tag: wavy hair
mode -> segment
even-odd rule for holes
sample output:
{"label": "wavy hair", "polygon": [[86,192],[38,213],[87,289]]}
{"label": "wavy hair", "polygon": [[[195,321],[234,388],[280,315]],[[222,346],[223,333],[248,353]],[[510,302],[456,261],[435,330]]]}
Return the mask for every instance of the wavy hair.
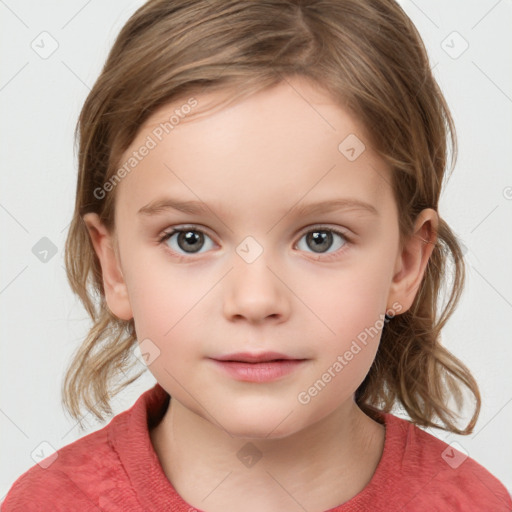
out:
{"label": "wavy hair", "polygon": [[[374,148],[392,170],[392,187],[399,213],[400,244],[410,235],[417,215],[425,208],[437,209],[448,163],[453,170],[457,152],[454,123],[442,93],[432,73],[424,43],[414,25],[395,0],[266,0],[257,2],[242,0],[150,0],[134,13],[121,30],[81,111],[74,135],[78,142],[78,174],[75,209],[65,245],[65,262],[69,283],[92,319],[92,328],[74,355],[63,381],[63,404],[71,415],[79,420],[83,406],[101,420],[111,412],[110,398],[141,375],[127,372],[135,366],[132,351],[137,341],[133,321],[119,320],[107,309],[100,266],[82,216],[95,211],[107,228],[114,230],[115,189],[104,196],[96,192],[114,177],[124,151],[130,146],[143,122],[160,107],[205,92],[227,92],[218,108],[295,76],[304,77],[321,87],[363,123]],[[478,418],[481,401],[478,387],[468,368],[441,344],[440,333],[454,310],[464,287],[465,265],[458,239],[446,222],[439,216],[436,242],[412,308],[386,322],[374,363],[354,396],[359,407],[371,416],[376,409],[388,412],[400,404],[415,424],[470,435]],[[466,400],[463,391],[471,393],[474,411],[466,428],[458,428],[456,420]],[[454,398],[457,410],[447,404]]]}

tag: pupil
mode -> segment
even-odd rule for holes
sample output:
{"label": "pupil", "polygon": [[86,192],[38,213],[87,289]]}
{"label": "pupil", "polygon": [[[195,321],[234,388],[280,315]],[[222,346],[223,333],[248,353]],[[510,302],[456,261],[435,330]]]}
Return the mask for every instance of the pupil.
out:
{"label": "pupil", "polygon": [[188,231],[179,233],[178,238],[178,243],[181,249],[187,252],[195,252],[196,249],[199,250],[203,242],[203,237],[202,233],[191,231]]}
{"label": "pupil", "polygon": [[322,252],[330,247],[332,243],[332,233],[327,231],[315,231],[307,234],[307,240],[308,244],[312,242],[310,246],[313,251],[318,252]]}

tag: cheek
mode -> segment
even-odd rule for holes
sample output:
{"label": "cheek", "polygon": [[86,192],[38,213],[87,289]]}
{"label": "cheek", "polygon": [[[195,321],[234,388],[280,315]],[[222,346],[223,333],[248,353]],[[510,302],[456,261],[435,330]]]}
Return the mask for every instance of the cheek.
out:
{"label": "cheek", "polygon": [[[310,283],[306,291],[304,287],[304,301],[318,318],[308,314],[311,319],[310,323],[315,325],[316,335],[311,332],[307,336],[315,346],[315,351],[319,359],[319,364],[309,378],[308,388],[303,390],[305,394],[305,400],[311,399],[318,403],[324,400],[328,403],[351,395],[363,380],[370,368],[377,352],[384,324],[384,318],[389,287],[390,265],[384,257],[364,257],[340,270],[327,272],[322,275],[316,274],[313,287]],[[320,401],[315,398],[320,390],[323,397]]]}
{"label": "cheek", "polygon": [[184,382],[190,377],[186,371],[197,363],[198,357],[215,352],[216,346],[209,350],[205,345],[209,339],[218,320],[218,305],[221,299],[216,294],[215,284],[223,274],[222,269],[200,268],[196,266],[177,265],[172,263],[159,251],[147,251],[141,250],[132,252],[126,263],[127,270],[126,279],[133,313],[137,339],[142,342],[148,338],[151,342],[150,347],[158,356],[150,365],[150,370],[160,383],[169,381],[175,386],[174,377],[180,382]]}
{"label": "cheek", "polygon": [[125,262],[126,269],[125,276],[130,302],[139,339],[146,338],[155,338],[155,342],[159,344],[164,342],[188,316],[208,290],[207,284],[193,277],[190,273],[179,270],[168,262],[161,252],[153,248],[149,251],[132,251]]}
{"label": "cheek", "polygon": [[312,310],[317,311],[321,320],[311,319],[310,323],[316,325],[316,335],[311,331],[306,335],[315,350],[317,361],[305,379],[296,398],[303,412],[315,416],[329,413],[334,404],[339,404],[350,398],[365,378],[374,360],[378,349],[384,323],[385,303],[385,285],[368,272],[362,272],[339,277],[335,282],[324,287],[324,292],[312,291],[308,298]]}
{"label": "cheek", "polygon": [[356,263],[338,271],[328,270],[322,275],[317,274],[309,283],[304,285],[304,302],[319,320],[314,320],[322,331],[324,341],[331,339],[332,343],[336,345],[336,340],[348,340],[355,337],[366,328],[370,328],[385,314],[387,297],[389,290],[389,269],[382,264],[369,265],[367,260]]}
{"label": "cheek", "polygon": [[195,281],[171,272],[163,274],[156,265],[140,265],[141,269],[131,281],[129,288],[136,333],[142,349],[149,351],[151,359],[148,365],[150,371],[159,383],[166,383],[166,389],[173,389],[173,395],[179,396],[179,385],[176,389],[176,382],[187,382],[187,371],[197,360],[198,345],[200,334],[197,327],[200,320],[200,299],[208,289]]}

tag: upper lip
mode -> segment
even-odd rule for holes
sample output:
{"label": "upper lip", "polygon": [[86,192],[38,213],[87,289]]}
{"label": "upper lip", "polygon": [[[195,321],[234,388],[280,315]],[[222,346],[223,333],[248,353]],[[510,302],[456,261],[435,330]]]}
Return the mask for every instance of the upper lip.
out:
{"label": "upper lip", "polygon": [[246,362],[253,363],[266,362],[274,360],[297,360],[297,358],[292,357],[276,352],[268,352],[256,353],[241,352],[237,353],[233,353],[213,358],[213,359],[221,361],[229,361]]}

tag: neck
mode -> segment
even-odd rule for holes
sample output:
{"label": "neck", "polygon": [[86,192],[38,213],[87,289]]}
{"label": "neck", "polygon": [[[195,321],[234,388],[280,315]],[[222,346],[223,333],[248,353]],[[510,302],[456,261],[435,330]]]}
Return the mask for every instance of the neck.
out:
{"label": "neck", "polygon": [[234,437],[227,431],[184,407],[173,398],[160,424],[150,432],[153,445],[166,475],[182,498],[194,507],[212,512],[243,507],[244,510],[326,510],[341,504],[356,495],[367,485],[374,473],[382,454],[384,443],[384,426],[367,417],[352,400],[347,401],[331,414],[306,428],[285,437],[273,438],[271,433],[265,437],[253,438]]}

